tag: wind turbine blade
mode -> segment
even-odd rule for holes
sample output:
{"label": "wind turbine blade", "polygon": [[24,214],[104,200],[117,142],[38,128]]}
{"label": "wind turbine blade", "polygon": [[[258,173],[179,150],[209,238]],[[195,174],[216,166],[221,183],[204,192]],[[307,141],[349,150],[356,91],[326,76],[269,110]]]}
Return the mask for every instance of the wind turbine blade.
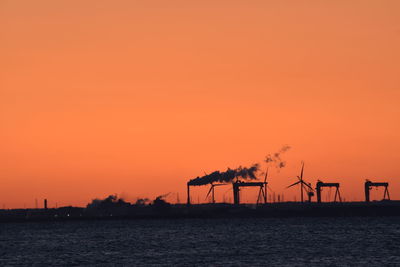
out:
{"label": "wind turbine blade", "polygon": [[300,183],[302,181],[297,181],[299,182],[296,182],[292,184],[285,188],[289,188],[296,185]]}
{"label": "wind turbine blade", "polygon": [[310,189],[313,190],[313,189],[310,185],[303,181],[302,180],[302,184],[303,184]]}
{"label": "wind turbine blade", "polygon": [[211,192],[214,186],[212,185],[210,188],[210,189],[207,194],[205,199],[207,199]]}
{"label": "wind turbine blade", "polygon": [[304,161],[302,164],[301,175],[300,174],[301,181],[303,179],[304,165]]}
{"label": "wind turbine blade", "polygon": [[267,169],[265,177],[264,182],[265,184],[268,176],[268,172],[269,168],[267,168]]}

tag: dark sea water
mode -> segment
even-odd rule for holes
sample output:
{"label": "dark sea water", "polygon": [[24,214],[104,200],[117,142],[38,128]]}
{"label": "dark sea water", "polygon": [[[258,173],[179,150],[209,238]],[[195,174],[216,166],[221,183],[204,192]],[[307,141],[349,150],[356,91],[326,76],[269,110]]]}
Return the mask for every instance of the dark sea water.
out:
{"label": "dark sea water", "polygon": [[180,265],[255,266],[259,265],[280,266],[319,266],[323,265],[340,266],[384,266],[389,265],[400,266],[400,218],[394,217],[385,218],[301,218],[279,219],[208,219],[153,220],[76,221],[72,222],[34,223],[13,223],[0,224],[0,266],[21,265],[40,266],[69,265],[106,265],[173,266]]}

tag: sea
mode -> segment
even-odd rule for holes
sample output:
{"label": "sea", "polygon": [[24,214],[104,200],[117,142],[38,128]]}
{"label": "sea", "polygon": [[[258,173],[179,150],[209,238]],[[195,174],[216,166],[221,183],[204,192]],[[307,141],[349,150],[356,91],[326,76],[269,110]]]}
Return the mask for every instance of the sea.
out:
{"label": "sea", "polygon": [[238,219],[202,219],[112,220],[50,222],[0,223],[0,266],[400,266],[400,217],[354,217],[352,218],[300,218],[264,219],[260,218]]}

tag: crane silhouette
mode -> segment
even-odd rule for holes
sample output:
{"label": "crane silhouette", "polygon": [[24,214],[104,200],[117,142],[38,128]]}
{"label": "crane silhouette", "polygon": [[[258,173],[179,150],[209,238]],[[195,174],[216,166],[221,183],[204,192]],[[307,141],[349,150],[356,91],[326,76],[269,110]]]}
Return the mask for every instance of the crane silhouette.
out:
{"label": "crane silhouette", "polygon": [[264,189],[263,191],[263,187],[260,187],[259,193],[257,199],[257,205],[260,201],[262,195],[264,198],[264,204],[267,203],[267,186],[268,182],[267,184],[268,170],[269,170],[267,167],[266,173],[265,175],[263,185],[264,183]]}

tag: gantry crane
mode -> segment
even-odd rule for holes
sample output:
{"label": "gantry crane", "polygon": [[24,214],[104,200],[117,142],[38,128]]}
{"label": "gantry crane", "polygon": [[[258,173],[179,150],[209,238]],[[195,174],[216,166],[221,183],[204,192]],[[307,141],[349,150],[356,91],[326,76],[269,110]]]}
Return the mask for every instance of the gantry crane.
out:
{"label": "gantry crane", "polygon": [[321,201],[321,192],[323,187],[328,187],[330,188],[335,187],[336,189],[334,200],[335,203],[337,198],[337,196],[340,202],[342,201],[341,198],[339,188],[340,184],[338,183],[325,183],[319,180],[318,181],[316,185],[317,198],[317,202],[320,203]]}
{"label": "gantry crane", "polygon": [[[239,205],[240,203],[240,188],[243,187],[259,187],[260,189],[259,196],[262,195],[263,197],[264,203],[267,203],[267,192],[266,194],[267,188],[267,182],[245,182],[237,181],[233,183],[232,182],[233,188],[234,205]],[[258,197],[257,202],[258,205],[260,197]]]}
{"label": "gantry crane", "polygon": [[387,182],[372,182],[368,180],[367,179],[364,186],[365,188],[365,201],[368,202],[370,201],[370,191],[372,188],[373,187],[384,187],[384,193],[383,200],[390,200],[389,192],[388,189],[389,183]]}

